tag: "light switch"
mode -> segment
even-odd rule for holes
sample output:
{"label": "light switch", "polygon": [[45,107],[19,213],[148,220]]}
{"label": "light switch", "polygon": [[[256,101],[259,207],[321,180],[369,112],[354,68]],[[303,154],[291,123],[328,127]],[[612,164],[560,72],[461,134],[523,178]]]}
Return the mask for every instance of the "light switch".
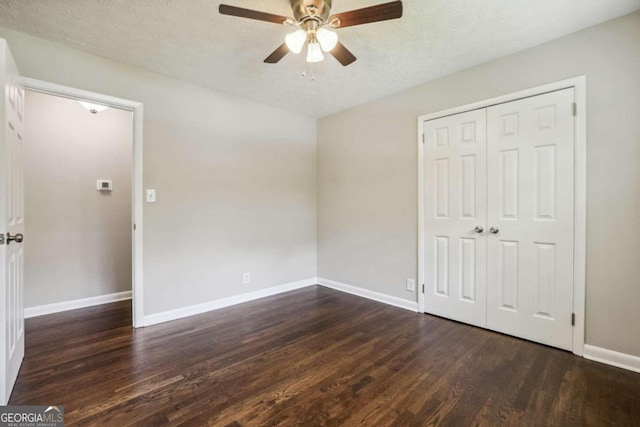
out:
{"label": "light switch", "polygon": [[154,189],[147,189],[146,192],[146,199],[147,203],[155,203],[156,201],[156,190]]}

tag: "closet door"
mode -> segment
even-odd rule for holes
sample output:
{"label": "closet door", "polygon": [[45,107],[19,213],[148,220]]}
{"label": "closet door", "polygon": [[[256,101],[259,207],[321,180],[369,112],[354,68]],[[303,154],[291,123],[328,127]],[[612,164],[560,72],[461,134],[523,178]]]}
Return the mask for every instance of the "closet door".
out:
{"label": "closet door", "polygon": [[574,180],[574,118],[573,113],[574,89],[567,89],[487,108],[488,212],[487,328],[568,350],[572,349],[573,264]]}
{"label": "closet door", "polygon": [[486,326],[486,240],[485,236],[486,212],[486,110],[482,109],[424,122],[425,218],[424,260],[425,268],[425,312],[480,326]]}

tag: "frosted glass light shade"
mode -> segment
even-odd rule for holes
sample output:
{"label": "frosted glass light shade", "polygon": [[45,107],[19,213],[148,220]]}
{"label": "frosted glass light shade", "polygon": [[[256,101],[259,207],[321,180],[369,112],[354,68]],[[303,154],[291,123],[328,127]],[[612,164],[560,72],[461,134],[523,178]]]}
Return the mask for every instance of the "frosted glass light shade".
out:
{"label": "frosted glass light shade", "polygon": [[84,101],[78,101],[81,105],[92,113],[95,114],[99,112],[103,111],[109,108],[110,107],[104,106],[106,105],[95,104]]}
{"label": "frosted glass light shade", "polygon": [[324,52],[329,52],[334,49],[337,44],[338,40],[338,36],[336,32],[331,31],[324,28],[321,28],[317,30],[316,36],[319,43],[321,47]]}
{"label": "frosted glass light shade", "polygon": [[314,63],[322,61],[324,58],[320,44],[316,42],[308,44],[307,56],[306,61],[310,63]]}
{"label": "frosted glass light shade", "polygon": [[303,46],[307,39],[307,33],[301,29],[289,34],[285,38],[285,42],[289,50],[295,54],[299,54],[302,50]]}

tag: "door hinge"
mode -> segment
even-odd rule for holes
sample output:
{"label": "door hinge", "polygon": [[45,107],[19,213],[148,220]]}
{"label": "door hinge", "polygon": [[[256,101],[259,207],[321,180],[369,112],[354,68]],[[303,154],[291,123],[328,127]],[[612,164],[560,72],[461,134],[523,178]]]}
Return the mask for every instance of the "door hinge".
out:
{"label": "door hinge", "polygon": [[422,137],[422,142],[424,145],[425,141],[425,136],[423,132]]}
{"label": "door hinge", "polygon": [[425,293],[425,286],[426,285],[422,284],[422,293]]}
{"label": "door hinge", "polygon": [[574,326],[575,326],[575,313],[572,313],[571,318],[571,325]]}
{"label": "door hinge", "polygon": [[577,116],[577,103],[574,102],[572,105],[572,112],[573,116]]}
{"label": "door hinge", "polygon": [[136,228],[136,224],[133,224],[133,229],[134,231],[138,228]]}

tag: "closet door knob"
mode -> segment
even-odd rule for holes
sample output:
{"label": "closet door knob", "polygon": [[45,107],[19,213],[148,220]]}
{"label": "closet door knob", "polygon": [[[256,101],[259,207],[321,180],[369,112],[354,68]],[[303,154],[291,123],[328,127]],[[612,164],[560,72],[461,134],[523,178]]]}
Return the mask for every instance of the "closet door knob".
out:
{"label": "closet door knob", "polygon": [[484,230],[482,226],[476,226],[474,230],[475,230],[475,232],[479,234],[483,232]]}
{"label": "closet door knob", "polygon": [[495,234],[499,233],[499,229],[496,227],[491,227],[489,231],[493,234]]}
{"label": "closet door knob", "polygon": [[7,233],[7,245],[8,245],[13,241],[20,243],[24,240],[23,234],[21,234],[19,233],[13,236],[9,233]]}

